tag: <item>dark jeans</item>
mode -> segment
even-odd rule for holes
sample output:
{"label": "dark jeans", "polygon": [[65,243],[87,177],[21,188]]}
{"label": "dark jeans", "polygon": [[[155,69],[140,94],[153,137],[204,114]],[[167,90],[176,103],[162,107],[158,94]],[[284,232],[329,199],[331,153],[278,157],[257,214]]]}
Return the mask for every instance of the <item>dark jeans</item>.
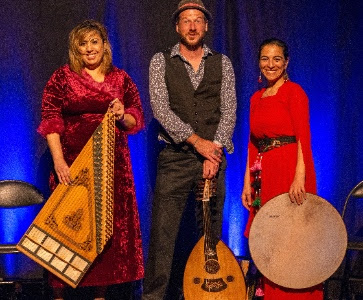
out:
{"label": "dark jeans", "polygon": [[[203,162],[204,158],[190,150],[176,150],[168,146],[160,152],[159,157],[155,191],[152,212],[152,223],[148,257],[143,289],[143,300],[160,300],[164,299],[169,282],[176,239],[178,234],[180,222],[189,196],[193,191],[198,181],[202,178]],[[213,198],[212,208],[211,225],[212,234],[219,239],[221,234],[221,230],[224,200],[225,196],[225,175],[226,161],[224,156],[218,173],[217,188],[217,196]]]}

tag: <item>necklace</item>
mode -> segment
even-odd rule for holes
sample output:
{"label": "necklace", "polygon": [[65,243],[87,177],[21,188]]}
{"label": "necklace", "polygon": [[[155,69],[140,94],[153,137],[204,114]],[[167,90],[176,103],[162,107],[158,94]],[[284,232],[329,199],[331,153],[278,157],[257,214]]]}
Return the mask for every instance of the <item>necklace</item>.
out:
{"label": "necklace", "polygon": [[276,84],[273,85],[273,86],[266,88],[262,95],[262,98],[276,95],[279,89],[286,81],[283,81],[280,85]]}

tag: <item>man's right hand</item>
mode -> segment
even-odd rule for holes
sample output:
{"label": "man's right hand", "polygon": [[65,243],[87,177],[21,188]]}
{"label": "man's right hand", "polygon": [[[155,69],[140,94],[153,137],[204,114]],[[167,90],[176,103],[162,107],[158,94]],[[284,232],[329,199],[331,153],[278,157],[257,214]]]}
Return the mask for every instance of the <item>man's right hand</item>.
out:
{"label": "man's right hand", "polygon": [[215,164],[208,160],[205,160],[203,164],[203,178],[209,179],[213,179],[216,175],[218,172],[219,168],[219,164]]}

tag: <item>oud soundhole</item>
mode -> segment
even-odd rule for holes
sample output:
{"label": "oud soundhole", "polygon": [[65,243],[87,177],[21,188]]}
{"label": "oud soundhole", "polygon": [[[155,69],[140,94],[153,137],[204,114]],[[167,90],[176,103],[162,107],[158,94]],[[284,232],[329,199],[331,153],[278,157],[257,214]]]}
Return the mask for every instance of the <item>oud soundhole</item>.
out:
{"label": "oud soundhole", "polygon": [[193,283],[196,284],[200,284],[201,282],[201,278],[196,277],[194,278],[193,279]]}
{"label": "oud soundhole", "polygon": [[223,280],[222,278],[217,278],[215,279],[204,279],[204,281],[202,285],[202,289],[207,292],[217,293],[227,289],[227,285]]}
{"label": "oud soundhole", "polygon": [[205,268],[206,272],[208,272],[210,274],[215,274],[219,271],[220,267],[220,266],[217,260],[208,260],[207,262],[206,260]]}

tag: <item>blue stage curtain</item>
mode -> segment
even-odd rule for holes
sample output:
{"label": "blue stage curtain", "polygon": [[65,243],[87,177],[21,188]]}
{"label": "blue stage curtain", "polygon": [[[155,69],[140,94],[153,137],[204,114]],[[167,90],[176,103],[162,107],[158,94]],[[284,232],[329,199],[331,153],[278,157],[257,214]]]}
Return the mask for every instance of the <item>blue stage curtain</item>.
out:
{"label": "blue stage curtain", "polygon": [[[363,178],[362,163],[363,134],[362,125],[362,53],[363,13],[362,1],[344,0],[261,1],[223,0],[204,0],[205,5],[214,15],[206,41],[212,47],[230,57],[235,68],[238,103],[238,118],[234,136],[235,152],[228,156],[227,193],[223,238],[236,255],[247,255],[247,245],[243,233],[247,215],[241,204],[240,197],[243,185],[249,126],[249,98],[258,88],[258,67],[257,52],[259,43],[266,38],[276,37],[286,41],[290,47],[290,61],[288,70],[290,78],[301,85],[309,95],[313,149],[318,181],[318,194],[329,201],[340,211],[343,200],[353,186]],[[109,30],[114,56],[114,63],[127,71],[138,85],[145,111],[146,127],[144,131],[129,138],[145,249],[148,245],[152,195],[154,186],[158,145],[156,137],[158,130],[149,105],[148,82],[148,65],[153,54],[176,43],[178,38],[170,18],[179,1],[136,1],[132,0],[84,1],[69,1],[13,0],[0,5],[0,39],[2,43],[0,54],[0,179],[21,179],[34,184],[47,194],[47,175],[50,161],[45,142],[35,132],[40,120],[40,108],[42,89],[53,71],[67,61],[67,39],[69,31],[83,19],[92,18],[105,23]],[[0,210],[0,241],[16,242],[25,230],[20,221],[15,230],[8,231],[5,227],[8,211]],[[19,219],[35,217],[21,213]]]}
{"label": "blue stage curtain", "polygon": [[246,160],[246,148],[248,137],[248,121],[249,98],[258,88],[258,46],[266,38],[276,37],[286,41],[289,47],[290,60],[288,70],[290,79],[300,84],[306,92],[310,101],[310,119],[313,153],[317,175],[318,195],[326,199],[340,210],[346,196],[354,185],[363,179],[362,162],[363,133],[362,124],[362,98],[359,91],[363,84],[362,75],[358,72],[362,49],[362,1],[264,1],[226,1],[216,1],[213,44],[216,49],[226,54],[232,59],[237,77],[238,106],[238,118],[234,141],[237,149],[234,154],[229,156],[228,182],[229,192],[225,214],[224,238],[236,253],[246,254],[245,240],[241,238],[247,215],[245,211],[237,204],[243,184],[243,177]]}

